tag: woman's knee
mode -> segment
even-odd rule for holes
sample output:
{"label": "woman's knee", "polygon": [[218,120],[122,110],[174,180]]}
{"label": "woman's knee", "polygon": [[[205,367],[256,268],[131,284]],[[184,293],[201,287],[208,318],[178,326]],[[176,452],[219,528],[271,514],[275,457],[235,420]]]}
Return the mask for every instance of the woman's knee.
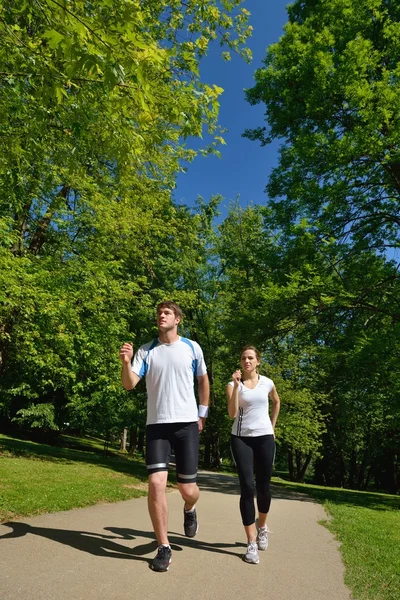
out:
{"label": "woman's knee", "polygon": [[250,496],[254,499],[255,486],[253,477],[242,477],[241,479],[240,477],[240,482],[241,496]]}

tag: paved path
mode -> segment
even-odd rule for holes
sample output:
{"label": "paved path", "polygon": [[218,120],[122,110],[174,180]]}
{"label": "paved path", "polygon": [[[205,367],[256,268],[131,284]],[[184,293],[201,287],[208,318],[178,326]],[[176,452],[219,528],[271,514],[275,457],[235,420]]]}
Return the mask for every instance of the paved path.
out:
{"label": "paved path", "polygon": [[154,573],[149,566],[156,549],[145,498],[28,518],[0,525],[0,600],[186,600],[189,596],[196,600],[244,600],[250,597],[273,600],[350,600],[351,596],[343,581],[343,568],[337,544],[327,529],[317,523],[326,516],[321,506],[302,495],[288,495],[280,488],[275,488],[269,521],[271,531],[269,549],[260,555],[260,564],[248,565],[240,559],[245,549],[243,530],[239,516],[237,481],[235,477],[203,472],[199,481],[202,493],[198,508],[200,527],[196,538],[188,539],[183,536],[182,501],[177,491],[168,494],[170,538],[174,556],[168,573]]}

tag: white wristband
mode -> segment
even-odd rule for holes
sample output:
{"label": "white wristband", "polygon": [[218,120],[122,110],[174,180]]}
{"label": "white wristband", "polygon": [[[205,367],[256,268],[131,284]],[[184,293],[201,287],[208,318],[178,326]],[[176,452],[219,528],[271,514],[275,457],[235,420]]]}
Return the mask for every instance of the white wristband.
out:
{"label": "white wristband", "polygon": [[208,406],[200,405],[199,404],[198,411],[198,416],[202,418],[207,418],[208,414]]}

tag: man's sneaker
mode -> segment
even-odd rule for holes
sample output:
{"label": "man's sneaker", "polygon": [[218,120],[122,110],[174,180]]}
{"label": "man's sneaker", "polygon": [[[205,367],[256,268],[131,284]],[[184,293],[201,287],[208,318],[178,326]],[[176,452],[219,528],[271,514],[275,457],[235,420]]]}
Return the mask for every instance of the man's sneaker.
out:
{"label": "man's sneaker", "polygon": [[248,545],[246,554],[243,556],[243,560],[248,563],[253,564],[258,564],[259,562],[259,557],[258,552],[257,543],[253,541],[251,541]]}
{"label": "man's sneaker", "polygon": [[257,533],[257,537],[256,539],[258,547],[259,550],[264,551],[268,548],[268,532],[270,531],[267,526],[260,528],[258,518],[257,518],[255,523],[256,525]]}
{"label": "man's sneaker", "polygon": [[171,562],[171,547],[161,545],[158,547],[158,551],[152,562],[152,570],[160,572],[167,571]]}
{"label": "man's sneaker", "polygon": [[198,530],[198,522],[197,517],[196,510],[195,508],[189,512],[184,509],[184,531],[186,536],[191,538],[197,534]]}

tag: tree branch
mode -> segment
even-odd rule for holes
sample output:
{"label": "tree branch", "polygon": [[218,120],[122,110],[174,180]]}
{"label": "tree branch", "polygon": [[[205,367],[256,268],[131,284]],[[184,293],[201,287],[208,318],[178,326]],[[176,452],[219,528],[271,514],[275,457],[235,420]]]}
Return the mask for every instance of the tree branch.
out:
{"label": "tree branch", "polygon": [[81,19],[78,16],[55,0],[47,0],[47,2],[52,2],[58,6],[73,17],[78,21],[92,33],[108,50],[112,51],[112,47],[102,40],[102,38],[90,27]]}

